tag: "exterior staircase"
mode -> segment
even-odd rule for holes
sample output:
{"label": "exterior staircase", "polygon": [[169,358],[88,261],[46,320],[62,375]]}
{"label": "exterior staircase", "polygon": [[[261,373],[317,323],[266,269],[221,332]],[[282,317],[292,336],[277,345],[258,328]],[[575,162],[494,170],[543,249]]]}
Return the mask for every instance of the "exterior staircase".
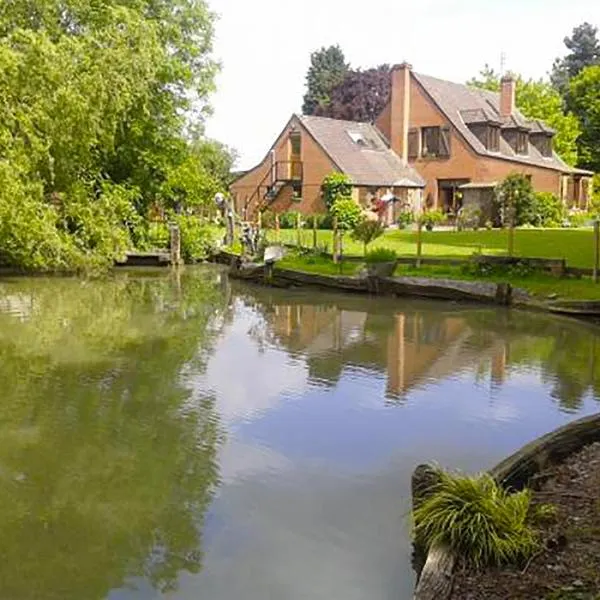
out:
{"label": "exterior staircase", "polygon": [[302,162],[296,161],[279,161],[273,164],[250,197],[249,197],[244,206],[244,215],[247,220],[266,210],[275,202],[282,190],[286,187],[295,183],[301,183],[303,178]]}

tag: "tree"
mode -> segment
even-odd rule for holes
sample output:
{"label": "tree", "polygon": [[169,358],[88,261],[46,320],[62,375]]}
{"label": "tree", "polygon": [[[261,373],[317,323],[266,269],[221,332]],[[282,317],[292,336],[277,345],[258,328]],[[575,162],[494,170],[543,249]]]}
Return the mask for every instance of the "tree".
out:
{"label": "tree", "polygon": [[527,177],[520,173],[512,173],[505,178],[496,188],[496,199],[500,206],[503,225],[513,227],[524,224],[528,222],[528,218],[531,213],[531,207],[535,201],[535,197],[531,183]]}
{"label": "tree", "polygon": [[349,71],[344,79],[331,93],[331,100],[327,105],[318,107],[316,114],[322,116],[339,119],[364,122],[373,122],[382,111],[389,100],[391,91],[391,70],[389,65],[381,65],[381,66],[363,71],[359,70]]}
{"label": "tree", "polygon": [[600,65],[587,67],[571,80],[568,93],[570,102],[575,112],[581,120],[583,129],[578,141],[580,159],[579,165],[600,173]]}
{"label": "tree", "polygon": [[564,37],[564,44],[570,52],[563,58],[557,58],[554,63],[551,75],[551,81],[554,86],[561,94],[565,95],[568,91],[570,80],[575,77],[585,68],[589,66],[600,64],[600,42],[598,38],[598,32],[597,28],[589,23],[586,22],[574,28],[571,37]]}
{"label": "tree", "polygon": [[[213,176],[209,166],[199,171],[203,178],[191,178],[190,159],[194,151],[193,143],[207,110],[216,67],[211,55],[214,18],[203,0],[101,0],[40,0],[36,2],[2,2],[0,6],[0,155],[3,159],[0,192],[0,213],[4,217],[0,235],[0,253],[11,265],[35,268],[72,268],[86,262],[110,264],[117,254],[131,244],[132,206],[143,217],[152,203],[174,203],[181,181],[193,182],[196,197],[207,198]],[[15,198],[25,197],[32,219],[20,219],[14,212]],[[28,239],[33,255],[18,247],[20,239]],[[125,215],[128,222],[118,222]]]}
{"label": "tree", "polygon": [[[526,118],[542,120],[556,131],[553,142],[554,148],[561,158],[568,164],[573,165],[577,163],[577,139],[581,132],[577,117],[572,112],[565,112],[560,94],[554,89],[550,83],[542,79],[536,80],[532,79],[526,80],[517,75],[516,86],[516,105]],[[496,92],[500,92],[500,75],[486,65],[478,78],[473,78],[467,83],[471,86]]]}
{"label": "tree", "polygon": [[345,61],[344,53],[339,46],[335,45],[327,48],[323,48],[311,54],[311,63],[306,78],[306,91],[302,108],[303,114],[310,115],[316,114],[316,110],[329,104],[332,90],[344,80],[349,68]]}
{"label": "tree", "polygon": [[339,197],[350,197],[352,193],[352,184],[350,179],[345,173],[333,172],[324,178],[321,188],[324,202],[328,212]]}
{"label": "tree", "polygon": [[364,218],[356,225],[352,234],[352,239],[362,242],[364,246],[364,254],[367,255],[368,245],[380,237],[384,233],[385,229],[382,223],[378,220],[372,220]]}

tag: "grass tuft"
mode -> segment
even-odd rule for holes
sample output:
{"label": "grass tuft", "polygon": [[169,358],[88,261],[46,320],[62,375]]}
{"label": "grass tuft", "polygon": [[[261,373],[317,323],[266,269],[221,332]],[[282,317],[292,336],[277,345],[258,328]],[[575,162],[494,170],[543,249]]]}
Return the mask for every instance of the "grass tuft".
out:
{"label": "grass tuft", "polygon": [[538,547],[535,533],[528,523],[531,499],[531,492],[527,490],[511,494],[498,485],[491,476],[485,474],[477,477],[459,476],[440,471],[440,481],[434,493],[414,511],[414,534],[428,547],[439,544],[446,545],[469,564],[477,568],[509,564],[517,564],[531,557]]}

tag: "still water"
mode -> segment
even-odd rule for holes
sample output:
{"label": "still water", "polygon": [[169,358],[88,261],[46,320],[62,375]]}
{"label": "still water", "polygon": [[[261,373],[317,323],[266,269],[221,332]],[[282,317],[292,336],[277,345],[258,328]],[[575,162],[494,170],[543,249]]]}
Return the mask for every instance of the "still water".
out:
{"label": "still water", "polygon": [[180,274],[124,272],[102,282],[71,279],[0,279],[0,600],[135,600],[163,598],[174,600],[332,600],[409,600],[413,585],[409,539],[410,474],[424,460],[470,471],[484,470],[529,440],[571,420],[600,409],[600,345],[596,327],[549,316],[472,306],[262,289],[228,281],[222,271],[208,266]]}

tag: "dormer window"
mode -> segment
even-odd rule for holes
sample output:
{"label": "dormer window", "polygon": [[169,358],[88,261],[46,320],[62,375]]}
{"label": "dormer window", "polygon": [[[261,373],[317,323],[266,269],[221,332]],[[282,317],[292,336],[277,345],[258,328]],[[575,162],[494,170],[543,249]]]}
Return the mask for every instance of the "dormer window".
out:
{"label": "dormer window", "polygon": [[516,138],[516,153],[522,155],[528,155],[528,134],[526,131],[522,131],[518,130]]}
{"label": "dormer window", "polygon": [[493,126],[491,125],[487,127],[487,149],[492,152],[499,152],[500,148],[500,128],[497,126]]}
{"label": "dormer window", "polygon": [[552,142],[552,135],[542,134],[537,133],[535,134],[531,134],[530,139],[532,143],[540,153],[543,157],[552,157],[553,153]]}

